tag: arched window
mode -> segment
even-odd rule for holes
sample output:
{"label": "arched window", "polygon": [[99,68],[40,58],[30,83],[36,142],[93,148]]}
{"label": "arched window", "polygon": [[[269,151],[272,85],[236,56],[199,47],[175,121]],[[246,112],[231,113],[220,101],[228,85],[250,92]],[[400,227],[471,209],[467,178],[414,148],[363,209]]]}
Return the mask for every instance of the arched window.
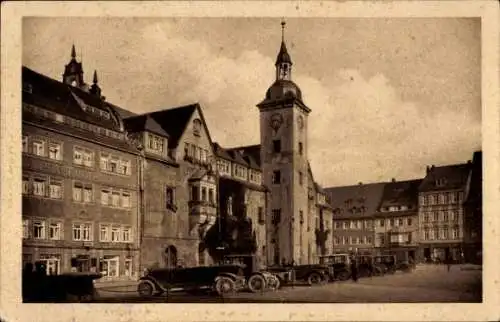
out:
{"label": "arched window", "polygon": [[200,136],[201,126],[201,120],[199,119],[195,119],[193,122],[193,134],[196,136]]}

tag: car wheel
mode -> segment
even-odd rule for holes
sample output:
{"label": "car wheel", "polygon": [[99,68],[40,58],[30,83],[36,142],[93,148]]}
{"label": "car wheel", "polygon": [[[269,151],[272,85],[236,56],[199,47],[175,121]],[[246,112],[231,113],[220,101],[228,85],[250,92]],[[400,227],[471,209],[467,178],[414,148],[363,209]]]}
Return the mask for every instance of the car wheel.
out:
{"label": "car wheel", "polygon": [[271,275],[268,279],[267,286],[269,289],[274,291],[275,290],[279,289],[281,283],[278,277],[274,275]]}
{"label": "car wheel", "polygon": [[142,281],[144,282],[140,282],[137,289],[140,296],[146,297],[151,296],[156,292],[154,292],[154,288],[151,284],[151,283],[146,282]]}
{"label": "car wheel", "polygon": [[307,281],[310,286],[312,285],[319,284],[322,282],[322,278],[320,274],[318,273],[311,273],[308,277]]}
{"label": "car wheel", "polygon": [[215,289],[216,291],[220,296],[231,293],[235,291],[235,282],[231,279],[227,277],[223,276],[218,278],[217,277],[215,284]]}
{"label": "car wheel", "polygon": [[259,292],[264,290],[266,286],[266,282],[263,276],[259,275],[255,274],[257,275],[253,275],[249,278],[247,283],[248,285],[249,290],[254,293]]}
{"label": "car wheel", "polygon": [[342,281],[346,281],[347,280],[350,278],[350,274],[346,271],[341,271],[343,272],[340,272],[338,276],[338,280]]}

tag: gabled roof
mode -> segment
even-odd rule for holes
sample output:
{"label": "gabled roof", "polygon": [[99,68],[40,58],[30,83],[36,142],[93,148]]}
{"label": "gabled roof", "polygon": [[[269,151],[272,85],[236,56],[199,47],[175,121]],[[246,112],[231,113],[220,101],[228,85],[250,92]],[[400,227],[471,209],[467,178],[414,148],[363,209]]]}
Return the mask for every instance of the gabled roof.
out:
{"label": "gabled roof", "polygon": [[356,217],[371,216],[377,212],[382,199],[382,197],[386,183],[382,183],[361,184],[349,186],[333,187],[324,189],[328,197],[329,202],[334,211],[334,217],[339,218],[349,218]]}
{"label": "gabled roof", "polygon": [[394,206],[407,206],[416,209],[418,205],[418,186],[422,183],[422,179],[416,179],[418,180],[396,181],[390,182],[385,185],[384,189],[381,203],[379,208]]}
{"label": "gabled roof", "polygon": [[[95,96],[76,87],[63,83],[41,74],[23,66],[22,69],[22,82],[31,85],[31,92],[23,91],[22,97],[23,102],[39,106],[51,111],[112,130],[121,131],[121,119],[114,117],[116,114],[116,106],[104,101],[100,98]],[[96,115],[92,113],[84,111],[83,104],[88,105],[111,114],[111,118],[107,119]]]}
{"label": "gabled roof", "polygon": [[218,143],[214,142],[213,145],[214,153],[215,153],[217,157],[222,158],[229,161],[233,161],[232,157],[229,154],[225,149],[221,147]]}
{"label": "gabled roof", "polygon": [[467,194],[464,199],[466,203],[475,203],[481,206],[482,200],[482,183],[483,179],[482,172],[482,151],[475,151],[473,155],[472,164],[468,182]]}
{"label": "gabled roof", "polygon": [[233,156],[233,161],[241,164],[242,160],[245,164],[245,165],[251,168],[256,170],[261,171],[260,154],[261,145],[252,145],[246,146],[237,147],[226,149],[227,153]]}
{"label": "gabled roof", "polygon": [[240,152],[233,150],[227,150],[228,154],[232,157],[232,159],[234,162],[244,166],[247,167],[249,166],[248,162],[245,160]]}
{"label": "gabled roof", "polygon": [[441,191],[446,190],[461,189],[465,189],[469,173],[471,167],[470,164],[454,164],[456,165],[437,166],[439,167],[433,166],[429,168],[427,173],[419,188],[419,192]]}
{"label": "gabled roof", "polygon": [[[177,148],[179,141],[187,126],[195,110],[199,107],[199,103],[194,104],[162,110],[150,113],[149,114],[169,135],[169,148]],[[202,115],[201,111],[199,115]],[[205,122],[203,119],[203,125]]]}
{"label": "gabled roof", "polygon": [[128,132],[135,132],[146,131],[168,138],[169,136],[165,130],[150,116],[146,114],[147,115],[143,115],[135,116],[124,119],[125,126]]}

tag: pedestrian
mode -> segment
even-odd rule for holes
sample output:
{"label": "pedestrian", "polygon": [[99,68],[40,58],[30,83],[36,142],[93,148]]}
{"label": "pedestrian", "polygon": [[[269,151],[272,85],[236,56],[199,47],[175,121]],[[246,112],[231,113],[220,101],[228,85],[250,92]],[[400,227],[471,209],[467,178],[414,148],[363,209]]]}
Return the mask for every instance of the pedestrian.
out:
{"label": "pedestrian", "polygon": [[351,260],[351,276],[353,281],[356,282],[358,281],[358,267],[357,262],[355,257],[354,256]]}
{"label": "pedestrian", "polygon": [[447,270],[449,272],[451,268],[451,264],[452,260],[450,256],[449,256],[446,258]]}

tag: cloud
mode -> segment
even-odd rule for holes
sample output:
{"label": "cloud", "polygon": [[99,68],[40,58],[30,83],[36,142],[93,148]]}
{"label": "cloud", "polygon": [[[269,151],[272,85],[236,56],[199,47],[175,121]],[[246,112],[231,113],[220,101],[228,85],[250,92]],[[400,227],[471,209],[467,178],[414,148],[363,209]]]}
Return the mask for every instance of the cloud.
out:
{"label": "cloud", "polygon": [[[344,185],[385,180],[414,178],[423,175],[427,164],[436,164],[465,162],[480,145],[480,122],[470,113],[470,106],[439,106],[433,111],[423,102],[412,102],[403,100],[400,91],[383,73],[365,75],[361,69],[338,69],[333,74],[317,79],[296,70],[308,71],[308,61],[295,61],[294,79],[302,90],[305,103],[313,110],[310,116],[308,153],[316,181],[325,186]],[[179,24],[172,20],[132,27],[131,22],[124,26],[107,26],[103,24],[77,24],[86,30],[78,40],[94,50],[86,55],[84,63],[88,76],[94,68],[100,70],[100,83],[106,96],[112,102],[139,113],[196,102],[201,103],[212,139],[227,147],[255,144],[260,141],[258,110],[255,105],[260,102],[274,79],[274,58],[257,50],[223,50],[208,38],[187,37]],[[30,53],[33,64],[39,66],[53,66],[52,70],[39,70],[50,75],[60,75],[60,49],[44,49],[43,55]],[[57,23],[50,31],[40,32],[31,40],[41,48],[47,48],[44,44],[57,32],[53,28],[65,29]],[[276,53],[280,46],[276,42]],[[101,37],[94,37],[97,32]]]}

